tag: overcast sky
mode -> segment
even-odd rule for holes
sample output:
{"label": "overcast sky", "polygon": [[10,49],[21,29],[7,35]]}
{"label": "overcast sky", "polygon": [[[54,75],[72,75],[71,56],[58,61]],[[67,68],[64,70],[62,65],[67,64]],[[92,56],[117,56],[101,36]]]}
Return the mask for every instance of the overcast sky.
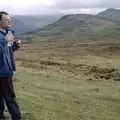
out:
{"label": "overcast sky", "polygon": [[52,14],[63,13],[67,14],[72,13],[88,13],[95,14],[107,8],[120,8],[120,0],[19,0],[1,0],[0,3],[0,10],[4,10],[7,11],[12,14],[43,14]]}

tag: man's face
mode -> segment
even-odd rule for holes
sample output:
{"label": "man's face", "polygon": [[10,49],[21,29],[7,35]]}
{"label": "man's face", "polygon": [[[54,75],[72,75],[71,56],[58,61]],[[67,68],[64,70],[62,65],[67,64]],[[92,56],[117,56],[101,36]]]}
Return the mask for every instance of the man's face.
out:
{"label": "man's face", "polygon": [[4,29],[5,29],[9,27],[11,27],[11,19],[9,15],[7,15],[3,14],[1,19],[0,22],[0,26]]}

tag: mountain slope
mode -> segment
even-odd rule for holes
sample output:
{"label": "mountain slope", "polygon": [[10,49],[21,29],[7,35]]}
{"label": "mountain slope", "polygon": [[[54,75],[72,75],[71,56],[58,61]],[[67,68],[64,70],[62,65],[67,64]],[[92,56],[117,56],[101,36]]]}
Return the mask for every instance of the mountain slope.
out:
{"label": "mountain slope", "polygon": [[53,24],[48,25],[42,28],[37,34],[39,37],[43,37],[47,39],[73,39],[77,40],[92,39],[97,39],[97,38],[105,36],[112,35],[113,31],[116,31],[117,34],[118,25],[115,22],[101,18],[96,16],[83,14],[77,14],[75,15],[68,15],[64,16],[57,21]]}
{"label": "mountain slope", "polygon": [[44,26],[52,23],[59,19],[62,15],[50,15],[46,16],[48,15],[44,16],[25,16],[15,15],[17,16],[13,16],[12,20],[13,18],[13,26],[15,29],[17,33],[22,33],[30,31],[34,31]]}
{"label": "mountain slope", "polygon": [[96,16],[101,17],[117,22],[120,22],[120,9],[115,9],[111,8],[106,10],[102,12],[101,12]]}
{"label": "mountain slope", "polygon": [[[74,14],[66,15],[62,17],[58,20],[52,24],[47,25],[40,29],[37,29],[35,32],[34,30],[30,32],[25,33],[21,36],[24,36],[25,39],[29,38],[32,39],[42,39],[61,40],[59,39],[68,40],[95,40],[108,39],[106,40],[115,39],[120,39],[120,24],[119,22],[120,10],[112,9],[108,9],[96,15],[78,14]],[[112,16],[112,17],[109,16],[113,15]]]}
{"label": "mountain slope", "polygon": [[26,32],[32,28],[32,25],[28,25],[23,22],[19,20],[14,17],[12,18],[13,28],[15,29],[16,33],[22,33]]}

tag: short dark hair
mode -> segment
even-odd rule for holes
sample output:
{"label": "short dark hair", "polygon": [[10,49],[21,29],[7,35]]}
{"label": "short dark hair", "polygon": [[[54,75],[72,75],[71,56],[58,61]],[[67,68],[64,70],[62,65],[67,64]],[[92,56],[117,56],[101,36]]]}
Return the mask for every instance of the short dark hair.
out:
{"label": "short dark hair", "polygon": [[3,15],[10,15],[8,13],[4,11],[0,11],[0,20],[1,20]]}

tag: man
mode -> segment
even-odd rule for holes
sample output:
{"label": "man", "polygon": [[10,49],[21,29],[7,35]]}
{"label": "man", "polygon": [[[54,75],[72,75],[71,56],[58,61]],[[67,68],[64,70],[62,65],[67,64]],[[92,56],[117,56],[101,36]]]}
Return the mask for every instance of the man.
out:
{"label": "man", "polygon": [[[11,116],[12,120],[20,120],[21,118],[21,113],[18,104],[16,103],[15,96],[16,98],[15,93],[12,78],[14,74],[15,68],[15,64],[13,51],[16,50],[16,42],[14,40],[14,36],[12,34],[8,34],[9,29],[11,26],[11,19],[8,13],[6,12],[0,12],[0,120],[3,120],[4,118],[4,100],[6,104],[9,112]],[[11,42],[11,46],[10,44]]]}

